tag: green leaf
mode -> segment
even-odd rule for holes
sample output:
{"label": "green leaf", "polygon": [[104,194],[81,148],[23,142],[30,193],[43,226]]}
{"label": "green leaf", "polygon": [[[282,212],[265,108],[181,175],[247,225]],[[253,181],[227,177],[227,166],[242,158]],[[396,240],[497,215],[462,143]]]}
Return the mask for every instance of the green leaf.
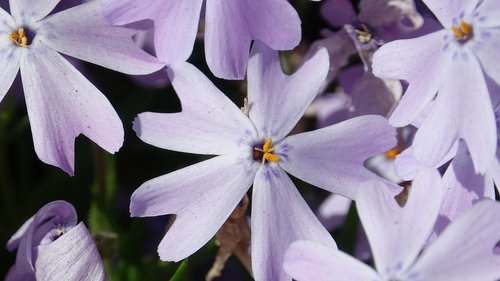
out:
{"label": "green leaf", "polygon": [[182,262],[182,263],[178,268],[174,275],[170,280],[171,281],[189,281],[188,266],[187,260],[186,260]]}

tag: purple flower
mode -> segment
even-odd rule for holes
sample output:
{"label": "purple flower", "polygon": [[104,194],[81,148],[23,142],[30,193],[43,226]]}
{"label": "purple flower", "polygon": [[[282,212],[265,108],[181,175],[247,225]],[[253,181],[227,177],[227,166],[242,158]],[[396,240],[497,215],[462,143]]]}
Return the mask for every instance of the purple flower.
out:
{"label": "purple flower", "polygon": [[357,204],[359,214],[372,248],[376,270],[340,251],[328,248],[315,242],[299,241],[292,244],[285,255],[284,268],[294,279],[304,281],[341,280],[406,280],[411,281],[438,280],[494,280],[500,278],[500,256],[496,255],[493,250],[500,238],[500,203],[484,199],[459,217],[428,247],[424,246],[436,220],[442,200],[442,188],[439,175],[436,170],[419,173],[413,183],[407,203],[404,207],[400,207],[386,189],[375,183],[368,183],[361,189]]}
{"label": "purple flower", "polygon": [[49,12],[58,4],[58,0],[17,0],[9,2],[12,16],[0,8],[0,62],[2,66],[0,70],[0,100],[2,100],[20,69],[36,154],[43,162],[59,167],[71,175],[74,173],[74,139],[82,133],[110,153],[115,153],[123,144],[123,126],[112,106],[102,93],[86,79],[66,60],[58,52],[104,66],[117,71],[132,74],[143,74],[153,72],[163,66],[158,61],[135,46],[131,37],[136,31],[126,28],[109,26],[103,18],[100,4],[94,1],[48,16]]}
{"label": "purple flower", "polygon": [[359,183],[378,177],[362,166],[368,157],[395,146],[395,132],[384,117],[376,116],[365,116],[356,118],[319,130],[286,137],[314,98],[328,71],[328,56],[325,49],[321,50],[290,77],[282,73],[277,52],[271,50],[260,42],[255,42],[248,66],[248,117],[242,112],[199,71],[188,63],[172,64],[169,73],[182,104],[182,112],[170,114],[152,113],[141,113],[134,123],[134,129],[143,141],[162,148],[191,153],[221,155],[148,181],[136,190],[132,196],[130,209],[132,216],[155,216],[167,214],[176,214],[176,220],[161,242],[158,251],[162,260],[178,261],[192,254],[206,243],[222,225],[253,183],[251,228],[252,232],[251,254],[255,280],[290,280],[281,268],[284,251],[291,241],[307,238],[334,247],[335,243],[308,207],[286,172],[300,179],[330,191],[356,199]]}
{"label": "purple flower", "polygon": [[33,280],[56,281],[60,280],[77,281],[94,281],[105,280],[103,264],[92,236],[82,222],[77,224],[77,217],[74,207],[66,201],[54,201],[45,205],[18,230],[8,242],[7,247],[10,251],[17,249],[16,264],[12,266],[7,275],[6,281],[26,281]]}
{"label": "purple flower", "polygon": [[[205,56],[210,70],[218,77],[228,79],[243,79],[249,56],[250,47],[252,40],[259,40],[276,50],[288,50],[297,46],[301,38],[301,23],[297,13],[287,0],[254,0],[250,1],[240,0],[229,1],[207,0],[205,4]],[[156,0],[152,1],[134,0],[101,0],[104,4],[104,10],[107,17],[113,24],[125,24],[145,19],[152,19],[155,24],[155,48],[159,59],[168,64],[178,61],[185,61],[191,54],[196,36],[203,0],[178,1]]]}
{"label": "purple flower", "polygon": [[373,61],[373,71],[376,77],[406,79],[410,85],[390,119],[392,125],[400,127],[413,122],[429,103],[434,99],[429,115],[416,134],[413,145],[413,154],[419,161],[431,166],[436,165],[448,152],[457,139],[464,139],[471,154],[476,172],[485,173],[493,162],[496,148],[496,129],[492,101],[497,99],[498,92],[489,92],[485,80],[490,78],[498,84],[500,80],[500,72],[497,46],[500,42],[500,23],[498,19],[500,8],[498,1],[453,1],[449,0],[435,1],[425,1],[445,28],[439,31],[415,39],[396,41],[384,45],[375,53]]}

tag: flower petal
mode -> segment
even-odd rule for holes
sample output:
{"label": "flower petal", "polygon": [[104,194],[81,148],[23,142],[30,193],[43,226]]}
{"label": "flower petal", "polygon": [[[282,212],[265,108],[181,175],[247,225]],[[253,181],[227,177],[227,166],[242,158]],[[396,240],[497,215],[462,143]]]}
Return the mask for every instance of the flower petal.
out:
{"label": "flower petal", "polygon": [[453,19],[457,19],[460,13],[468,14],[472,12],[476,8],[477,4],[480,0],[441,0],[437,1],[433,0],[422,0],[427,6],[434,14],[444,27],[449,28],[453,23]]}
{"label": "flower petal", "polygon": [[441,179],[437,170],[429,169],[418,174],[413,182],[406,205],[402,208],[398,205],[393,195],[388,192],[387,188],[379,183],[371,181],[364,184],[360,190],[356,206],[362,223],[370,243],[376,266],[378,272],[391,273],[403,271],[411,265],[420,251],[431,232],[438,215],[442,200],[442,192]]}
{"label": "flower petal", "polygon": [[102,9],[100,1],[91,1],[91,2],[68,9],[44,19],[41,23],[41,27],[37,31],[37,38],[46,45],[60,52],[110,69],[128,74],[148,74],[156,71],[165,66],[155,58],[142,50],[133,42],[132,37],[138,31],[128,28],[109,25],[102,14]]}
{"label": "flower petal", "polygon": [[203,154],[221,154],[241,151],[244,144],[252,140],[255,136],[255,128],[251,122],[232,101],[216,88],[210,80],[200,71],[189,63],[178,63],[169,67],[168,72],[173,86],[179,96],[182,107],[182,112],[165,114],[159,113],[141,113],[134,122],[134,129],[140,138],[147,143],[163,148],[178,151]]}
{"label": "flower petal", "polygon": [[131,0],[104,0],[104,13],[107,19],[114,24],[121,25],[146,19],[153,19],[155,27],[155,47],[156,53],[162,61],[169,64],[178,61],[186,61],[192,52],[197,32],[201,9],[203,0],[180,1],[167,1],[159,0],[153,1]]}
{"label": "flower petal", "polygon": [[28,21],[35,22],[41,20],[51,12],[61,0],[9,0],[10,14],[19,22]]}
{"label": "flower petal", "polygon": [[348,214],[349,210],[351,206],[352,200],[342,196],[334,194],[331,194],[322,202],[317,211],[317,217],[328,230],[335,230],[342,227]]}
{"label": "flower petal", "polygon": [[[446,190],[446,195],[440,210],[440,214],[446,218],[446,222],[454,221],[457,217],[472,206],[479,201],[491,196],[490,199],[495,199],[495,193],[493,180],[485,175],[477,174],[474,170],[470,156],[464,143],[461,144],[457,154],[446,171],[443,177],[443,184]],[[436,229],[437,233],[441,232],[446,225],[440,222],[439,229]]]}
{"label": "flower petal", "polygon": [[94,281],[105,280],[103,264],[92,236],[82,222],[80,223],[53,242],[47,245],[40,245],[38,248],[38,256],[36,262],[36,276],[37,280],[55,281],[62,280]]}
{"label": "flower petal", "polygon": [[331,26],[336,27],[340,27],[345,24],[349,24],[353,22],[356,18],[356,13],[352,4],[351,1],[345,0],[327,0],[322,3],[320,10],[322,16]]}
{"label": "flower petal", "polygon": [[[35,262],[37,257],[33,255],[33,248],[41,244],[43,240],[56,225],[60,225],[66,227],[73,227],[77,222],[77,217],[75,209],[72,205],[65,201],[58,200],[49,203],[44,206],[17,231],[13,238],[16,240],[9,240],[8,246],[10,251],[18,247],[15,267],[16,275],[33,275],[35,272]],[[18,239],[19,242],[13,242]]]}
{"label": "flower petal", "polygon": [[0,85],[0,102],[2,101],[5,95],[11,86],[19,70],[20,61],[20,57],[22,50],[14,45],[12,41],[7,34],[15,30],[17,26],[15,21],[7,12],[0,8],[0,65],[2,66],[0,69],[0,77],[2,77]]}
{"label": "flower petal", "polygon": [[489,200],[483,200],[475,205],[456,219],[453,223],[449,225],[438,239],[425,250],[420,258],[412,268],[412,272],[418,275],[419,280],[433,280],[437,281],[454,280],[496,280],[500,278],[500,256],[494,253],[494,249],[500,238],[500,203]]}
{"label": "flower petal", "polygon": [[304,239],[314,241],[336,250],[336,244],[330,235],[317,219],[288,176],[282,169],[275,165],[262,165],[255,177],[252,199],[252,216],[251,220],[252,238],[251,252],[252,260],[252,266],[255,280],[291,280],[282,269],[284,254],[291,242]]}
{"label": "flower petal", "polygon": [[102,93],[57,52],[41,46],[35,51],[33,46],[32,51],[21,56],[21,72],[26,102],[33,138],[36,153],[43,162],[59,167],[71,175],[74,173],[74,141],[79,134],[83,134],[110,153],[114,153],[122,146],[124,133],[122,123],[112,106]]}
{"label": "flower petal", "polygon": [[499,6],[497,1],[493,0],[485,0],[480,3],[476,10],[474,14],[475,15],[477,14],[479,18],[479,23],[478,21],[479,26],[484,27],[498,27],[500,24],[500,18],[497,16],[500,12],[500,6]]}
{"label": "flower petal", "polygon": [[500,61],[500,56],[498,52],[498,49],[500,45],[500,30],[492,28],[479,31],[482,32],[476,36],[487,37],[476,44],[477,50],[473,51],[478,58],[485,73],[491,77],[496,83],[500,85],[500,68],[498,63],[494,63]]}
{"label": "flower petal", "polygon": [[251,185],[256,170],[258,166],[257,162],[249,163],[234,155],[222,155],[150,180],[141,185],[133,194],[131,198],[130,208],[131,216],[155,216],[167,214],[177,214],[175,221],[159,245],[158,250],[161,260],[168,261],[178,261],[192,254],[208,242],[229,216]]}
{"label": "flower petal", "polygon": [[319,89],[327,74],[329,61],[327,53],[325,49],[321,49],[310,59],[304,63],[300,69],[290,76],[284,75],[279,62],[278,52],[272,50],[261,43],[255,42],[249,64],[248,71],[248,101],[250,118],[254,123],[259,133],[263,137],[271,137],[276,141],[280,140],[288,134],[302,116],[307,108],[318,93]]}
{"label": "flower petal", "polygon": [[369,281],[374,280],[378,280],[378,275],[373,269],[352,257],[340,251],[329,248],[315,242],[310,241],[300,240],[291,244],[285,254],[283,269],[294,279],[304,281],[326,281],[334,279],[339,281],[364,280]]}
{"label": "flower petal", "polygon": [[355,200],[360,183],[372,179],[382,180],[363,166],[364,161],[370,157],[390,149],[396,145],[395,129],[390,126],[384,117],[372,115],[353,118],[331,126],[310,132],[289,136],[281,143],[276,146],[277,153],[284,153],[279,165],[289,173],[300,179],[319,187]]}
{"label": "flower petal", "polygon": [[[496,145],[496,123],[490,97],[480,65],[472,53],[467,53],[467,58],[457,57],[446,71],[443,83],[430,114],[417,132],[413,143],[414,155],[419,161],[430,165],[434,165],[440,162],[458,138],[464,139],[469,149],[476,171],[480,173],[485,173],[495,157]],[[473,98],[469,97],[473,92]]]}
{"label": "flower petal", "polygon": [[148,1],[136,0],[101,0],[102,6],[102,10],[107,20],[111,23],[115,25],[123,25],[139,21],[146,19],[152,19],[162,10],[162,6],[166,5],[168,3],[163,0],[152,0]]}
{"label": "flower petal", "polygon": [[260,40],[275,50],[288,50],[297,46],[301,38],[300,18],[289,2],[284,0],[255,0],[251,1],[206,1],[205,49],[207,64],[215,76],[226,79],[243,79],[247,65],[251,40]]}
{"label": "flower petal", "polygon": [[2,80],[0,84],[0,103],[10,88],[19,71],[20,65],[20,59],[22,51],[17,48],[12,48],[12,46],[2,46],[0,41],[0,65],[3,67],[0,67],[0,77],[2,77]]}
{"label": "flower petal", "polygon": [[[405,40],[399,40],[387,43],[375,52],[373,59],[373,71],[374,75],[381,78],[400,79],[407,80],[410,84],[395,110],[392,114],[390,121],[393,126],[401,127],[411,123],[430,101],[435,95],[441,82],[442,72],[445,68],[447,64],[447,56],[444,55],[442,50],[444,43],[443,38],[445,31],[441,30],[418,38]],[[421,69],[426,69],[426,71],[421,71]]]}

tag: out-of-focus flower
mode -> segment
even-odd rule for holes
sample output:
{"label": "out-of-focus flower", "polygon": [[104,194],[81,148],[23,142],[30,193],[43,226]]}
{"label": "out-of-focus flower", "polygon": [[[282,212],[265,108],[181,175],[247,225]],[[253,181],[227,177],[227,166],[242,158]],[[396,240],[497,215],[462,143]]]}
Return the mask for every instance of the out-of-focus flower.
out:
{"label": "out-of-focus flower", "polygon": [[82,222],[77,224],[77,217],[74,207],[66,201],[54,201],[45,205],[18,230],[8,242],[7,247],[10,251],[17,249],[16,263],[9,271],[5,281],[28,281],[32,280],[45,281],[58,281],[62,280],[75,281],[98,281],[105,280],[103,264],[92,236]]}
{"label": "out-of-focus flower", "polygon": [[456,219],[438,238],[434,243],[423,248],[437,218],[442,199],[442,189],[439,174],[434,170],[419,173],[414,181],[405,207],[400,207],[386,189],[375,183],[368,183],[361,189],[357,204],[359,214],[372,248],[376,270],[340,251],[328,248],[312,241],[299,241],[292,244],[285,255],[284,269],[295,279],[303,281],[310,280],[320,281],[331,280],[334,275],[336,280],[367,280],[494,280],[500,278],[500,256],[496,255],[493,250],[500,238],[500,203],[489,200],[483,200]]}
{"label": "out-of-focus flower", "polygon": [[[250,46],[253,40],[259,40],[276,50],[288,50],[297,46],[301,38],[301,24],[299,16],[287,0],[256,0],[250,1],[238,0],[232,1],[206,0],[205,5],[205,55],[208,66],[215,76],[226,79],[243,79],[248,62]],[[157,0],[153,1],[133,0],[102,0],[104,12],[111,23],[121,25],[144,19],[152,19],[155,23],[155,48],[159,59],[168,64],[178,61],[185,61],[191,54],[196,36],[203,0],[175,1]]]}
{"label": "out-of-focus flower", "polygon": [[403,79],[409,81],[409,87],[390,118],[391,124],[398,127],[404,126],[414,121],[429,103],[434,99],[434,104],[428,116],[416,134],[413,144],[413,155],[421,162],[429,166],[434,166],[441,161],[458,139],[463,139],[468,146],[476,172],[485,173],[494,161],[496,148],[496,129],[492,101],[498,99],[499,92],[488,92],[485,75],[499,84],[500,80],[500,72],[497,46],[500,38],[500,23],[497,19],[500,12],[500,4],[496,1],[487,0],[480,2],[476,0],[459,2],[448,0],[442,1],[424,1],[434,13],[445,29],[415,39],[394,41],[384,45],[375,54],[373,60],[373,71],[376,76],[384,78]]}
{"label": "out-of-focus flower", "polygon": [[55,0],[34,1],[30,0],[12,0],[10,4],[11,15],[0,8],[0,60],[2,67],[0,71],[0,101],[4,97],[20,69],[36,154],[43,162],[59,167],[71,175],[74,173],[74,140],[78,135],[83,134],[109,152],[114,153],[120,148],[123,142],[123,126],[117,114],[105,96],[67,61],[58,52],[97,64],[118,71],[131,74],[143,74],[152,72],[164,66],[153,57],[139,49],[133,42],[131,38],[135,31],[128,28],[110,26],[103,17],[100,3],[96,1],[80,5],[46,17],[59,1]]}
{"label": "out-of-focus flower", "polygon": [[328,70],[328,54],[322,49],[290,77],[282,73],[277,53],[259,42],[255,42],[248,66],[248,118],[237,107],[194,67],[186,63],[172,65],[169,71],[182,105],[182,112],[171,114],[147,113],[140,114],[133,127],[142,140],[162,148],[192,153],[221,155],[205,161],[148,181],[135,191],[131,200],[131,216],[153,216],[176,213],[176,220],[160,244],[158,251],[162,260],[177,261],[187,257],[206,243],[221,226],[253,183],[251,230],[252,231],[251,248],[253,271],[256,280],[291,280],[281,269],[284,251],[290,242],[305,237],[335,247],[334,242],[304,201],[286,172],[314,185],[356,199],[359,184],[364,181],[379,178],[364,167],[363,163],[367,158],[395,145],[394,130],[383,117],[377,116],[358,117],[339,124],[318,130],[286,137],[300,118],[316,94]]}

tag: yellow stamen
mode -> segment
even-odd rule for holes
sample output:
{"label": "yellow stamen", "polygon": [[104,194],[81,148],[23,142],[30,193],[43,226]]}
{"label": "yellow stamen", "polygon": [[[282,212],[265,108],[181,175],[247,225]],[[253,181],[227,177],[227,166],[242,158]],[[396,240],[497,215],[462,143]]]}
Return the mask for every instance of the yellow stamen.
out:
{"label": "yellow stamen", "polygon": [[265,142],[263,145],[262,149],[257,147],[253,149],[256,151],[262,152],[263,153],[262,158],[262,164],[264,164],[266,160],[272,162],[279,162],[280,160],[279,156],[273,153],[274,152],[274,148],[272,145],[272,139],[270,138],[266,138]]}
{"label": "yellow stamen", "polygon": [[401,153],[401,149],[397,146],[396,147],[392,149],[385,152],[384,154],[386,157],[386,158],[394,160],[398,154],[399,155]]}
{"label": "yellow stamen", "polygon": [[[264,152],[269,152],[273,150],[275,149],[272,146],[272,140],[271,138],[267,138],[264,143],[263,148]],[[272,150],[270,150],[271,148]]]}
{"label": "yellow stamen", "polygon": [[355,31],[356,34],[358,39],[361,43],[367,43],[372,39],[372,35],[370,31],[366,25],[365,24],[361,24],[360,27],[356,28]]}
{"label": "yellow stamen", "polygon": [[28,44],[28,39],[25,32],[23,28],[20,28],[16,31],[18,32],[13,32],[9,33],[9,37],[17,46],[26,47],[29,43]]}
{"label": "yellow stamen", "polygon": [[465,41],[473,37],[473,26],[463,21],[460,21],[458,26],[451,26],[451,29],[457,39],[461,41]]}
{"label": "yellow stamen", "polygon": [[265,159],[271,162],[279,162],[280,160],[279,156],[271,153],[265,153],[263,157]]}

